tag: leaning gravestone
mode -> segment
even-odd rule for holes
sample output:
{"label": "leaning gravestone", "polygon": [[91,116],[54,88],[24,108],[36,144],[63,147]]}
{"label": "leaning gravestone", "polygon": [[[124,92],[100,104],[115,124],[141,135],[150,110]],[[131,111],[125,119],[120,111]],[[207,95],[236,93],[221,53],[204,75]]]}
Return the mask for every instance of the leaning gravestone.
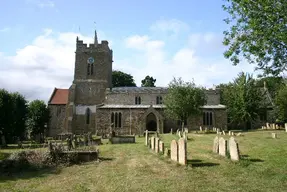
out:
{"label": "leaning gravestone", "polygon": [[151,139],[151,149],[154,150],[155,148],[155,137],[152,136]]}
{"label": "leaning gravestone", "polygon": [[155,152],[158,153],[159,153],[159,138],[157,138],[159,137],[155,138]]}
{"label": "leaning gravestone", "polygon": [[148,134],[148,130],[146,130],[145,133],[145,145],[148,146],[148,137],[149,139]]}
{"label": "leaning gravestone", "polygon": [[164,153],[164,145],[163,141],[160,140],[159,143],[159,152]]}
{"label": "leaning gravestone", "polygon": [[213,151],[214,153],[218,153],[219,151],[219,140],[218,136],[216,136],[213,142]]}
{"label": "leaning gravestone", "polygon": [[180,138],[178,141],[178,160],[179,164],[186,165],[187,163],[187,151],[186,142],[184,138]]}
{"label": "leaning gravestone", "polygon": [[172,140],[171,142],[171,146],[170,149],[171,147],[170,152],[171,160],[172,160],[177,162],[178,160],[178,144],[176,140]]}
{"label": "leaning gravestone", "polygon": [[225,140],[222,136],[219,140],[219,155],[220,155],[225,157],[226,156],[227,148],[227,140]]}
{"label": "leaning gravestone", "polygon": [[234,161],[238,161],[240,159],[239,150],[238,144],[235,139],[236,138],[232,137],[229,140],[229,145],[230,159]]}

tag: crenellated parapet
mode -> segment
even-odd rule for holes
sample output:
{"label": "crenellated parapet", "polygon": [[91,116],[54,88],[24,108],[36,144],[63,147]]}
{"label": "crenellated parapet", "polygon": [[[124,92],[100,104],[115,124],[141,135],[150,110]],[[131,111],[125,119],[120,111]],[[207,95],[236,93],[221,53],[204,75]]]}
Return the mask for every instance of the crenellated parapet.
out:
{"label": "crenellated parapet", "polygon": [[110,52],[108,53],[112,54],[112,50],[109,48],[109,44],[108,41],[104,40],[102,40],[100,44],[96,44],[92,43],[88,45],[89,44],[84,43],[83,40],[79,40],[77,37],[76,48],[76,52],[96,52],[94,51],[99,52],[99,51]]}

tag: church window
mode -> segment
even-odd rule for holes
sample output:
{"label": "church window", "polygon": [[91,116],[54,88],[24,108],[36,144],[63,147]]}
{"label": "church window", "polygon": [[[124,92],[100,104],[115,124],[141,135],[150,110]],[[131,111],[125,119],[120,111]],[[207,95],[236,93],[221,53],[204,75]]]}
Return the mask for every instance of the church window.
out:
{"label": "church window", "polygon": [[91,64],[90,70],[90,74],[93,75],[94,69],[94,64]]}
{"label": "church window", "polygon": [[91,112],[89,108],[87,108],[86,111],[86,124],[90,124],[90,118]]}
{"label": "church window", "polygon": [[90,75],[90,72],[91,64],[88,64],[87,69],[87,75]]}
{"label": "church window", "polygon": [[122,113],[120,112],[112,112],[111,115],[111,124],[113,125],[110,125],[114,128],[121,128],[122,126]]}
{"label": "church window", "polygon": [[208,126],[214,125],[213,124],[213,113],[211,112],[203,112],[203,125]]}
{"label": "church window", "polygon": [[162,97],[161,96],[157,96],[156,99],[156,104],[162,104]]}
{"label": "church window", "polygon": [[137,96],[136,98],[135,96],[135,104],[137,105],[141,104],[141,97]]}

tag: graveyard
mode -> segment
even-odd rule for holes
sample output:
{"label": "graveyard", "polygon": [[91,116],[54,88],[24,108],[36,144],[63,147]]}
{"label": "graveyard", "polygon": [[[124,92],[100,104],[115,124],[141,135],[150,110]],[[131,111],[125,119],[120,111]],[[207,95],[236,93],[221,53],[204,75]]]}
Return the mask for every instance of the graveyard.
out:
{"label": "graveyard", "polygon": [[[214,133],[207,133],[209,134],[191,132],[186,134],[186,150],[187,154],[186,165],[182,165],[145,145],[145,136],[136,136],[135,143],[112,144],[106,139],[102,139],[102,145],[97,146],[100,152],[100,160],[81,163],[69,166],[58,166],[53,168],[28,171],[23,170],[21,172],[9,175],[1,175],[0,180],[0,188],[4,191],[43,191],[174,191],[178,190],[187,191],[231,191],[235,189],[239,191],[284,191],[287,186],[287,166],[286,162],[287,152],[286,144],[287,138],[287,133],[282,130],[263,130],[261,129],[244,132],[239,136],[233,136],[228,134],[222,135]],[[213,152],[213,143],[216,136],[221,137],[227,140],[232,137],[237,141],[240,153],[240,161],[231,161],[229,154],[224,157]],[[151,134],[149,137],[155,137],[160,139],[164,144],[164,148],[169,149],[173,140],[177,141],[181,138],[175,133],[167,133],[156,136]],[[0,149],[0,158],[4,158],[8,154],[16,151],[28,149]],[[273,138],[271,133],[276,133],[277,137]],[[34,150],[46,150],[46,148],[31,149]]]}

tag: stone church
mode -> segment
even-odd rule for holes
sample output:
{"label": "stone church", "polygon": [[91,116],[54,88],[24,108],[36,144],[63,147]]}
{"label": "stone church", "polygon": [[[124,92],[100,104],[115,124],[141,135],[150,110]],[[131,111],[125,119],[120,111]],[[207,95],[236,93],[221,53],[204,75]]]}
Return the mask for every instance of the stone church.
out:
{"label": "stone church", "polygon": [[[90,132],[100,135],[111,132],[111,126],[117,134],[142,134],[146,129],[161,132],[159,133],[169,132],[173,127],[173,130],[181,127],[179,121],[166,118],[163,111],[164,110],[163,99],[169,90],[165,87],[120,87],[112,88],[113,51],[109,47],[108,41],[104,40],[99,43],[97,38],[97,34],[95,30],[94,44],[87,45],[77,37],[76,42],[74,79],[69,89],[61,89],[55,88],[48,102],[48,106],[51,114],[51,118],[48,127],[48,136],[55,136],[62,133],[69,133],[80,134]],[[185,127],[191,130],[198,130],[199,126],[208,127],[215,127],[226,128],[227,122],[226,107],[220,104],[220,94],[219,89],[206,89],[207,100],[207,104],[202,107],[202,115],[188,118],[185,122]]]}

